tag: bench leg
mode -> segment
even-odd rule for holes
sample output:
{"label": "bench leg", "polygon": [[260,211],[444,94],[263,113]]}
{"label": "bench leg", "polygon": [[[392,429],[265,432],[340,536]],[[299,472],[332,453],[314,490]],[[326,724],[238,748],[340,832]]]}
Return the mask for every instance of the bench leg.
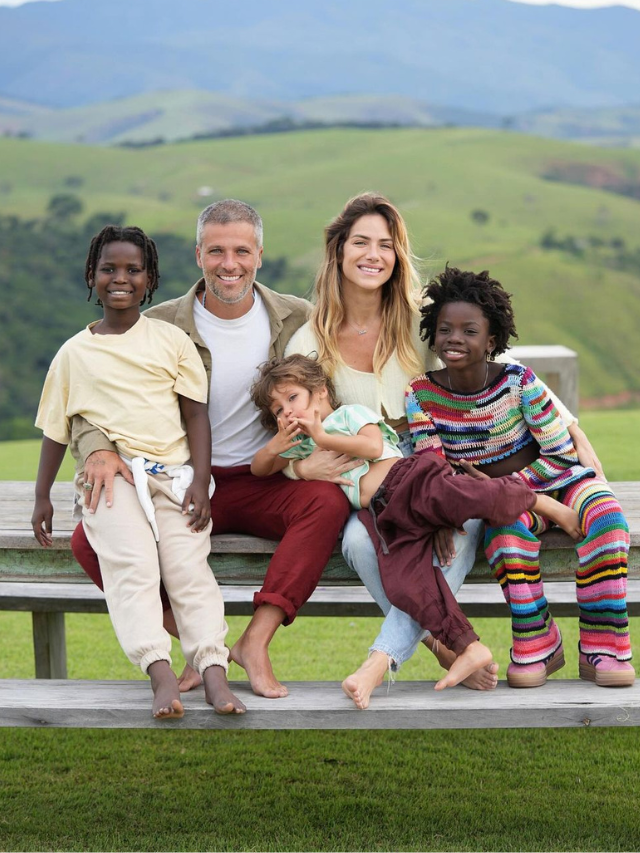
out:
{"label": "bench leg", "polygon": [[61,612],[32,612],[32,618],[35,666],[35,677],[46,679],[67,679],[67,668],[65,622],[65,614]]}

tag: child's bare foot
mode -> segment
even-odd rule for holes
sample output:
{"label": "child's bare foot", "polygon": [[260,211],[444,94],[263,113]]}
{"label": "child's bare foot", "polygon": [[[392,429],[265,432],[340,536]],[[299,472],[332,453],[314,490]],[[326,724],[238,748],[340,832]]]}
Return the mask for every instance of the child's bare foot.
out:
{"label": "child's bare foot", "polygon": [[468,646],[461,655],[457,656],[446,676],[436,683],[435,689],[440,690],[454,686],[465,680],[475,672],[489,665],[492,661],[492,655],[490,650],[478,641],[474,641]]}
{"label": "child's bare foot", "polygon": [[379,651],[373,651],[356,672],[345,679],[342,683],[342,688],[345,693],[354,703],[358,709],[363,710],[368,708],[371,694],[375,688],[382,684],[385,674],[389,668],[390,660],[388,655]]}
{"label": "child's bare foot", "polygon": [[208,703],[213,706],[215,712],[219,714],[243,714],[246,710],[246,706],[231,692],[227,680],[226,673],[223,667],[217,665],[208,667],[204,672],[203,679],[205,690],[205,698]]}
{"label": "child's bare foot", "polygon": [[189,664],[186,664],[181,674],[178,679],[178,683],[180,692],[187,692],[201,685],[202,683],[202,679],[198,672],[192,668]]}
{"label": "child's bare foot", "polygon": [[[491,690],[496,688],[498,682],[497,673],[499,668],[498,664],[492,661],[491,663],[473,673],[461,682],[462,685],[470,689],[481,690]],[[457,657],[455,653],[433,637],[433,635],[429,635],[422,641],[434,655],[442,668],[448,671],[453,665]]]}
{"label": "child's bare foot", "polygon": [[176,677],[167,661],[159,660],[149,666],[148,671],[154,696],[152,711],[154,718],[161,719],[181,718],[185,712],[179,697],[179,689]]}
{"label": "child's bare foot", "polygon": [[536,502],[533,509],[540,514],[545,516],[566,532],[575,542],[580,541],[584,538],[584,534],[581,529],[579,516],[577,512],[545,494],[538,494]]}
{"label": "child's bare foot", "polygon": [[246,671],[252,689],[255,694],[269,698],[282,698],[288,695],[288,689],[275,678],[267,649],[262,643],[253,642],[247,629],[231,649],[229,657]]}

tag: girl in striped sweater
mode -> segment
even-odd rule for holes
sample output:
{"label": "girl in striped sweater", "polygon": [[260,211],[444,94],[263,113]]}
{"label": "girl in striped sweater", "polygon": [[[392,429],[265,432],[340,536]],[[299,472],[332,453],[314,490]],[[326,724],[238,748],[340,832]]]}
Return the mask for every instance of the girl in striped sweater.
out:
{"label": "girl in striped sweater", "polygon": [[[492,358],[506,351],[510,337],[517,336],[509,294],[486,272],[476,274],[449,267],[426,288],[427,302],[422,309],[421,334],[446,367],[417,377],[408,385],[406,402],[409,427],[415,451],[433,450],[456,466],[466,459],[492,478],[510,474],[520,478],[534,491],[547,493],[578,512],[584,539],[576,545],[578,560],[576,583],[580,617],[579,676],[602,686],[630,686],[634,681],[626,604],[626,572],[629,541],[628,527],[614,494],[592,469],[581,466],[567,429],[542,383],[529,368],[520,365],[495,363]],[[485,529],[485,551],[511,611],[513,644],[507,678],[511,687],[535,687],[544,684],[548,675],[565,665],[561,635],[548,609],[539,569],[539,534],[551,526],[548,518],[526,511],[513,526]]]}

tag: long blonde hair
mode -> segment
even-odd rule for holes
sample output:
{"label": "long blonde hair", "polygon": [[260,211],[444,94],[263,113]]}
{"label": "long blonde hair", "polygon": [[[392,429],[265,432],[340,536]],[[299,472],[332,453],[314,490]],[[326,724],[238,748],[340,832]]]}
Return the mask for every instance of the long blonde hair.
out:
{"label": "long blonde hair", "polygon": [[397,208],[385,196],[368,192],[349,199],[342,212],[325,228],[325,256],[315,279],[314,292],[314,308],[310,318],[311,327],[318,342],[319,359],[328,375],[333,375],[338,364],[343,362],[338,346],[338,331],[346,318],[342,296],[342,282],[341,267],[343,247],[355,222],[363,216],[379,214],[385,219],[392,237],[396,260],[391,277],[382,287],[382,325],[373,358],[374,371],[378,375],[395,351],[401,368],[413,376],[424,369],[410,333],[418,312],[419,276],[415,268],[405,223]]}

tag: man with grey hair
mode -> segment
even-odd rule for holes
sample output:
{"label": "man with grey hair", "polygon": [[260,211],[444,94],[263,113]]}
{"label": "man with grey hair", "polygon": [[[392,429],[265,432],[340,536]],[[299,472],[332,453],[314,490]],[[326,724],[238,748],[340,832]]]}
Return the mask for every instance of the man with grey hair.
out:
{"label": "man with grey hair", "polygon": [[[185,295],[150,308],[145,314],[177,325],[191,337],[202,358],[209,380],[209,414],[212,431],[211,465],[216,487],[211,503],[213,533],[234,532],[281,540],[269,565],[262,589],[254,595],[254,616],[231,650],[230,658],[245,669],[254,693],[274,699],[287,695],[287,689],[274,676],[267,648],[279,625],[291,623],[300,607],[314,590],[350,511],[343,491],[324,481],[294,482],[279,473],[267,478],[254,477],[249,470],[253,456],[270,438],[260,423],[260,414],[251,401],[249,392],[260,364],[272,357],[281,357],[291,336],[307,319],[312,308],[307,301],[294,296],[278,294],[254,280],[262,262],[262,221],[254,209],[241,201],[227,200],[214,203],[201,212],[197,227],[196,260],[204,275]],[[92,488],[87,490],[87,505],[95,509],[101,499],[112,506],[114,476],[119,475],[131,482],[131,474],[102,432],[81,419],[73,418],[72,437],[84,462],[84,481]],[[71,539],[74,554],[89,576],[101,586],[99,564],[80,523]],[[199,683],[199,675],[187,668],[181,679],[181,690],[187,690]],[[177,636],[175,622],[166,600],[165,628]]]}

